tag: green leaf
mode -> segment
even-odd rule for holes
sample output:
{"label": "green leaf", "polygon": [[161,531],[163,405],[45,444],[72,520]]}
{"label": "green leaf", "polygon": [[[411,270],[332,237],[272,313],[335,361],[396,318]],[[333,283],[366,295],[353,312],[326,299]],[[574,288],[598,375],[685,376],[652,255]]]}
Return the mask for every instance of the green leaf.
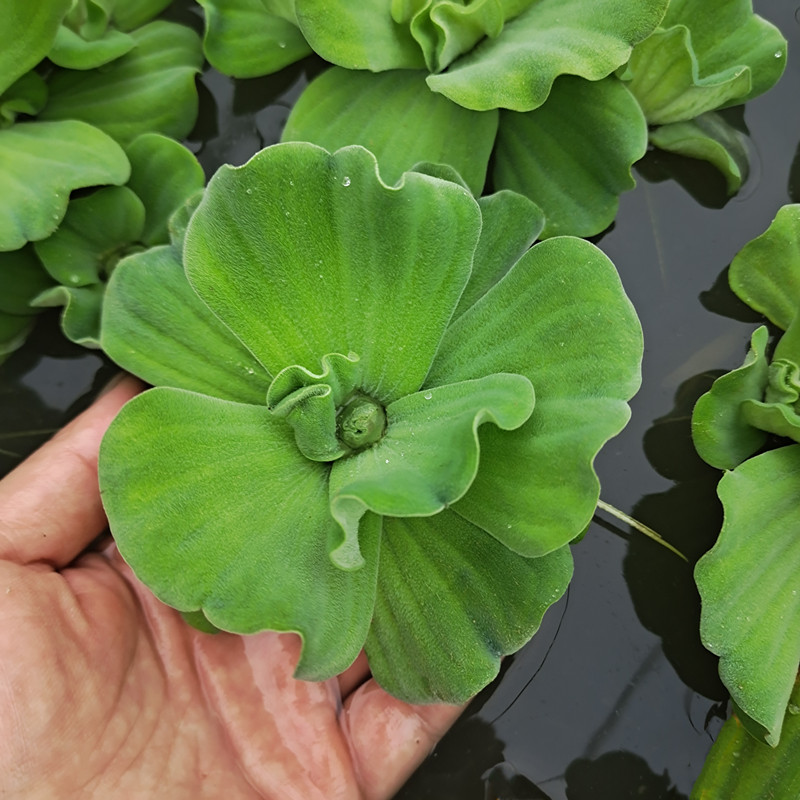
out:
{"label": "green leaf", "polygon": [[[285,419],[293,427],[298,448],[307,458],[316,461],[333,461],[351,452],[351,448],[339,439],[340,409],[356,392],[363,379],[360,359],[356,354],[344,355],[335,353],[323,355],[321,373],[314,373],[295,365],[285,368],[273,380],[267,394],[267,405],[275,416]],[[365,427],[371,438],[385,428],[385,414],[378,412],[379,404],[369,401]]]}
{"label": "green leaf", "polygon": [[203,46],[206,57],[214,67],[225,74],[241,78],[255,77],[273,73],[311,53],[311,49],[295,23],[282,7],[293,4],[271,0],[198,0],[205,13],[205,32]]}
{"label": "green leaf", "polygon": [[481,232],[474,256],[472,273],[454,314],[453,320],[466,311],[506,274],[513,265],[531,246],[544,228],[545,219],[541,209],[524,196],[508,190],[502,190],[492,195],[481,197],[479,201],[482,218]]}
{"label": "green leaf", "polygon": [[753,13],[751,0],[672,0],[661,28],[634,49],[624,77],[632,79],[630,85],[651,124],[664,124],[685,121],[709,111],[744,102],[764,92],[779,79],[786,65],[786,43],[778,28]]}
{"label": "green leaf", "polygon": [[204,189],[200,189],[187,198],[185,202],[175,211],[169,219],[167,226],[170,243],[182,254],[185,234],[192,216],[199,205],[204,194]]}
{"label": "green leaf", "polygon": [[334,676],[352,663],[365,641],[374,603],[381,520],[374,516],[364,521],[362,532],[363,569],[347,572],[332,566],[328,554],[338,533],[327,504],[327,468],[304,458],[295,447],[290,427],[273,417],[265,407],[233,403],[176,389],[157,388],[138,396],[124,407],[105,435],[100,452],[101,490],[112,531],[123,557],[161,600],[183,611],[202,611],[210,623],[223,630],[249,634],[264,629],[299,632],[304,641],[296,677],[319,680]]}
{"label": "green leaf", "polygon": [[112,18],[114,25],[121,30],[129,32],[146,24],[156,17],[170,5],[173,0],[124,0],[124,2],[116,2],[113,9]]}
{"label": "green leaf", "polygon": [[465,702],[497,675],[501,657],[518,649],[537,631],[545,610],[562,596],[572,575],[572,562],[568,547],[541,558],[527,559],[514,554],[490,536],[449,510],[428,518],[385,518],[381,547],[378,588],[374,616],[365,647],[373,676],[385,689],[408,702]]}
{"label": "green leaf", "polygon": [[347,145],[362,145],[376,155],[383,180],[390,185],[396,183],[403,173],[422,161],[450,164],[457,170],[475,195],[481,194],[497,129],[498,111],[478,112],[465,109],[442,96],[432,93],[425,83],[425,73],[417,71],[390,71],[379,74],[347,70],[335,67],[319,75],[301,94],[288,119],[281,141],[310,141],[332,152]]}
{"label": "green leaf", "polygon": [[786,42],[778,28],[753,12],[752,0],[671,0],[661,26],[665,28],[681,24],[687,26],[691,32],[692,47],[703,76],[722,72],[735,64],[744,65],[751,73],[751,88],[748,94],[734,101],[741,103],[763,93],[777,82],[786,67]]}
{"label": "green leaf", "polygon": [[189,133],[196,119],[198,100],[194,77],[199,72],[203,62],[202,46],[196,33],[186,26],[163,21],[155,21],[131,33],[137,47],[101,70],[83,72],[59,71],[49,81],[51,95],[49,102],[38,118],[45,120],[79,119],[98,127],[125,146],[142,133],[155,132],[180,139]]}
{"label": "green leaf", "polygon": [[691,158],[707,161],[715,166],[725,177],[729,194],[733,194],[740,189],[749,172],[749,163],[746,137],[726,122],[720,115],[713,112],[707,112],[690,121],[680,122],[660,126],[650,131],[650,142],[658,148]]}
{"label": "green leaf", "polygon": [[65,68],[77,70],[85,70],[97,68],[118,58],[131,51],[137,44],[132,36],[110,27],[101,38],[87,40],[66,25],[61,25],[58,31],[48,57],[56,65]]}
{"label": "green leaf", "polygon": [[467,52],[485,36],[496,38],[502,31],[504,23],[532,4],[535,0],[479,0],[467,4],[451,0],[428,0],[424,4],[411,0],[392,0],[392,17],[397,23],[408,23],[412,35],[422,49],[428,70],[432,72],[438,72],[444,69],[460,55]]}
{"label": "green leaf", "polygon": [[266,149],[240,168],[222,167],[212,179],[186,233],[184,259],[189,280],[205,302],[273,374],[292,364],[314,371],[327,353],[357,354],[364,363],[364,391],[384,404],[417,390],[424,379],[442,335],[468,279],[480,225],[479,208],[469,192],[458,185],[412,172],[396,187],[388,187],[378,178],[375,158],[361,147],[348,147],[333,155],[308,143],[286,143]]}
{"label": "green leaf", "polygon": [[[631,174],[631,165],[643,156],[647,147],[647,125],[636,100],[619,80],[612,76],[604,80],[591,82],[572,76],[561,76],[553,85],[548,101],[541,107],[525,113],[501,111],[493,175],[494,187],[511,189],[527,196],[544,211],[546,221],[543,237],[561,234],[587,236],[597,234],[611,224],[617,212],[619,195],[636,184]],[[587,137],[586,130],[594,134]]]}
{"label": "green leaf", "polygon": [[666,124],[688,120],[706,112],[726,106],[748,94],[752,84],[750,70],[743,65],[735,63],[719,73],[700,78],[700,66],[693,50],[690,30],[683,24],[664,30],[659,30],[635,48],[627,69],[632,78],[629,83],[630,89],[637,98],[649,123],[655,125]]}
{"label": "green leaf", "polygon": [[101,314],[105,286],[98,284],[94,285],[81,287],[56,286],[44,291],[31,302],[37,308],[64,306],[60,324],[64,335],[73,342],[88,348],[96,349],[100,348],[100,336]]}
{"label": "green leaf", "polygon": [[780,337],[775,347],[772,357],[773,362],[782,360],[783,361],[793,362],[793,365],[800,363],[800,314],[797,314],[784,332]]}
{"label": "green leaf", "polygon": [[62,19],[71,6],[72,0],[43,0],[33,3],[29,0],[5,0],[3,7],[3,23],[0,27],[0,95],[19,78],[34,67],[47,55]]}
{"label": "green leaf", "polygon": [[42,122],[21,123],[0,131],[0,251],[20,249],[27,241],[43,240],[55,230],[66,212],[70,192],[76,189],[96,185],[125,183],[129,175],[130,167],[123,150],[103,132],[76,119],[58,122]]}
{"label": "green leaf", "polygon": [[5,91],[0,98],[0,128],[7,127],[15,121],[18,114],[35,115],[43,108],[47,100],[48,92],[46,82],[35,72],[29,72],[24,75]]}
{"label": "green leaf", "polygon": [[104,303],[101,344],[103,349],[117,364],[154,385],[181,388],[223,399],[264,405],[271,376],[196,295],[188,284],[178,252],[171,246],[153,248],[125,259],[118,264],[108,284]]}
{"label": "green leaf", "polygon": [[41,292],[52,285],[52,280],[38,260],[32,247],[28,245],[18,250],[0,253],[0,284],[3,288],[0,298],[0,313],[16,315],[29,315],[38,313],[38,309],[32,308],[29,303]]}
{"label": "green leaf", "polygon": [[784,331],[788,328],[800,308],[800,204],[785,205],[781,208],[765,233],[745,245],[734,258],[730,266],[729,281],[732,289],[744,302],[764,315]]}
{"label": "green leaf", "polygon": [[800,442],[800,416],[792,408],[776,403],[766,403],[751,399],[743,401],[742,410],[742,416],[750,425],[761,430]]}
{"label": "green leaf", "polygon": [[754,426],[744,411],[743,403],[747,400],[762,400],[767,385],[768,377],[768,364],[766,354],[768,331],[766,326],[761,326],[752,335],[751,346],[742,366],[722,376],[715,381],[711,389],[699,398],[692,413],[692,438],[698,454],[709,464],[720,469],[732,469],[760,449],[766,441],[766,436],[760,426]]}
{"label": "green leaf", "polygon": [[622,429],[630,414],[627,402],[639,387],[642,346],[641,327],[612,264],[600,250],[579,238],[559,237],[534,245],[494,287],[448,328],[423,389],[475,378],[501,370],[527,376],[536,390],[536,406],[530,419],[518,430],[507,432],[489,426],[481,433],[481,468],[468,493],[452,507],[458,514],[485,529],[514,551],[527,556],[540,556],[566,545],[586,527],[594,512],[600,485],[591,464],[602,445]]}
{"label": "green leaf", "polygon": [[220,632],[220,629],[215,626],[208,621],[203,612],[199,611],[193,611],[181,612],[182,618],[195,629],[208,634],[215,634]]}
{"label": "green leaf", "polygon": [[109,26],[112,10],[115,0],[73,0],[72,6],[62,22],[87,40],[94,40],[102,38]]}
{"label": "green leaf", "polygon": [[800,321],[798,316],[780,341],[774,352],[768,371],[768,379],[763,395],[743,402],[742,414],[749,424],[762,430],[800,442],[800,416],[797,412],[800,407],[800,369],[794,359],[781,358],[780,347],[789,339],[796,339]]}
{"label": "green leaf", "polygon": [[169,243],[168,220],[193,195],[205,185],[204,171],[192,153],[177,141],[155,133],[148,133],[137,137],[126,150],[131,166],[131,176],[127,185],[142,202],[145,210],[145,220],[143,229],[139,238],[147,246]]}
{"label": "green leaf", "polygon": [[376,444],[333,465],[330,478],[332,514],[342,527],[344,541],[330,554],[334,562],[345,570],[360,565],[358,523],[369,510],[390,517],[433,516],[461,498],[475,479],[479,463],[478,427],[488,420],[503,430],[517,429],[531,416],[534,404],[534,391],[529,381],[520,375],[494,374],[476,380],[448,385],[406,396],[386,407],[386,433]]}
{"label": "green leaf", "polygon": [[556,78],[564,74],[576,75],[591,81],[603,79],[627,61],[635,44],[649,35],[658,24],[667,5],[667,0],[630,0],[622,5],[616,0],[539,0],[505,25],[501,35],[494,39],[485,39],[468,54],[455,62],[446,73],[428,76],[428,85],[468,109],[483,110],[501,107],[521,112],[534,110],[544,103]]}
{"label": "green leaf", "polygon": [[90,194],[71,201],[61,226],[50,237],[34,244],[35,251],[45,268],[54,279],[65,286],[84,287],[104,281],[128,246],[140,241],[145,219],[145,209],[138,197],[126,186],[103,187]]}
{"label": "green leaf", "polygon": [[796,682],[784,720],[780,744],[775,749],[766,747],[750,735],[742,719],[735,715],[729,718],[720,731],[708,755],[690,796],[691,800],[752,800],[756,798],[792,798],[800,796],[800,712],[800,683]]}
{"label": "green leaf", "polygon": [[305,38],[316,53],[329,62],[350,69],[367,69],[375,72],[394,69],[421,69],[426,66],[423,54],[406,25],[395,23],[390,13],[390,3],[385,0],[362,0],[357,4],[344,0],[296,0],[295,5],[298,23]]}
{"label": "green leaf", "polygon": [[702,598],[701,637],[705,646],[720,657],[720,675],[735,702],[754,722],[766,729],[766,741],[773,746],[779,742],[784,716],[800,662],[800,641],[796,634],[800,620],[800,595],[797,590],[797,575],[800,570],[800,524],[796,513],[800,496],[800,446],[790,445],[749,459],[721,479],[717,490],[725,511],[723,526],[716,546],[697,563],[695,578]]}

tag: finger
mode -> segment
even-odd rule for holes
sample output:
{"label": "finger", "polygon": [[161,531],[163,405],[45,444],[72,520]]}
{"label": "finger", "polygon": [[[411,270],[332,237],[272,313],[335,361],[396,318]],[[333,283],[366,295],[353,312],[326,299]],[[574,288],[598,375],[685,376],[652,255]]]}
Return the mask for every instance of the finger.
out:
{"label": "finger", "polygon": [[106,429],[122,405],[141,390],[142,385],[137,379],[126,376],[0,482],[0,558],[23,564],[44,562],[58,569],[73,560],[105,527],[106,521],[100,499],[97,475],[97,459],[100,442]]}
{"label": "finger", "polygon": [[389,695],[373,680],[369,680],[349,697],[345,705],[342,721],[343,729],[348,740],[354,765],[365,800],[386,800],[394,795],[463,711],[464,706],[443,705],[409,705]]}

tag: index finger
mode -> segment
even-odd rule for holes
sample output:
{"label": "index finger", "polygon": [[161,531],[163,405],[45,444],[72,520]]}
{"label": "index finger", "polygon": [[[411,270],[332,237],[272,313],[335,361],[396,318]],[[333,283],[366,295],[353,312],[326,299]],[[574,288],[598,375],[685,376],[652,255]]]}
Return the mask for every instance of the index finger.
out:
{"label": "index finger", "polygon": [[141,390],[142,385],[137,379],[126,376],[103,395],[91,406],[0,481],[0,558],[20,564],[40,562],[59,568],[69,564],[107,525],[100,499],[97,475],[97,458],[100,442],[106,429],[123,404]]}

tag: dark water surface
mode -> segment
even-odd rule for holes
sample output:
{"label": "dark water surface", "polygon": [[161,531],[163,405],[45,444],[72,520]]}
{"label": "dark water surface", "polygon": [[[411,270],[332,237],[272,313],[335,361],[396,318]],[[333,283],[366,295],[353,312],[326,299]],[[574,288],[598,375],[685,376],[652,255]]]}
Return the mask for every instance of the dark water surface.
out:
{"label": "dark water surface", "polygon": [[[716,660],[702,648],[698,638],[699,603],[689,564],[601,512],[582,543],[574,547],[575,574],[567,596],[547,613],[541,631],[527,647],[504,662],[501,677],[478,697],[434,753],[398,794],[397,800],[673,800],[687,797],[727,710],[726,694],[717,677]],[[692,450],[689,429],[691,407],[716,374],[740,365],[758,316],[738,302],[727,287],[726,267],[744,244],[765,230],[781,205],[800,199],[800,4],[795,0],[754,0],[754,10],[779,26],[789,41],[788,69],[778,86],[745,106],[743,121],[751,137],[751,177],[737,197],[727,200],[721,179],[703,164],[649,153],[637,173],[638,188],[623,196],[617,221],[597,242],[614,262],[643,323],[645,342],[642,389],[632,403],[632,421],[621,435],[607,445],[597,460],[603,499],[654,528],[694,561],[713,544],[722,519],[715,491],[719,473],[703,464]],[[4,473],[85,406],[117,369],[103,356],[70,344],[59,333],[56,313],[44,314],[28,344],[0,367],[0,474]],[[201,78],[201,117],[188,143],[210,175],[222,163],[241,164],[260,148],[277,141],[292,103],[322,63],[312,58],[273,77],[235,82],[209,70]]]}

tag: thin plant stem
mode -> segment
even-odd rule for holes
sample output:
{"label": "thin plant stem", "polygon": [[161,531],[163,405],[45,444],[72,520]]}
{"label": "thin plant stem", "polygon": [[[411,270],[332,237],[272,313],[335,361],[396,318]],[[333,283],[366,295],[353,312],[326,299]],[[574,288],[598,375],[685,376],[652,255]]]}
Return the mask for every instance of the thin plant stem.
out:
{"label": "thin plant stem", "polygon": [[627,524],[632,528],[658,543],[681,558],[688,563],[688,558],[675,547],[660,536],[657,532],[630,516],[602,500],[598,498],[597,507]]}

